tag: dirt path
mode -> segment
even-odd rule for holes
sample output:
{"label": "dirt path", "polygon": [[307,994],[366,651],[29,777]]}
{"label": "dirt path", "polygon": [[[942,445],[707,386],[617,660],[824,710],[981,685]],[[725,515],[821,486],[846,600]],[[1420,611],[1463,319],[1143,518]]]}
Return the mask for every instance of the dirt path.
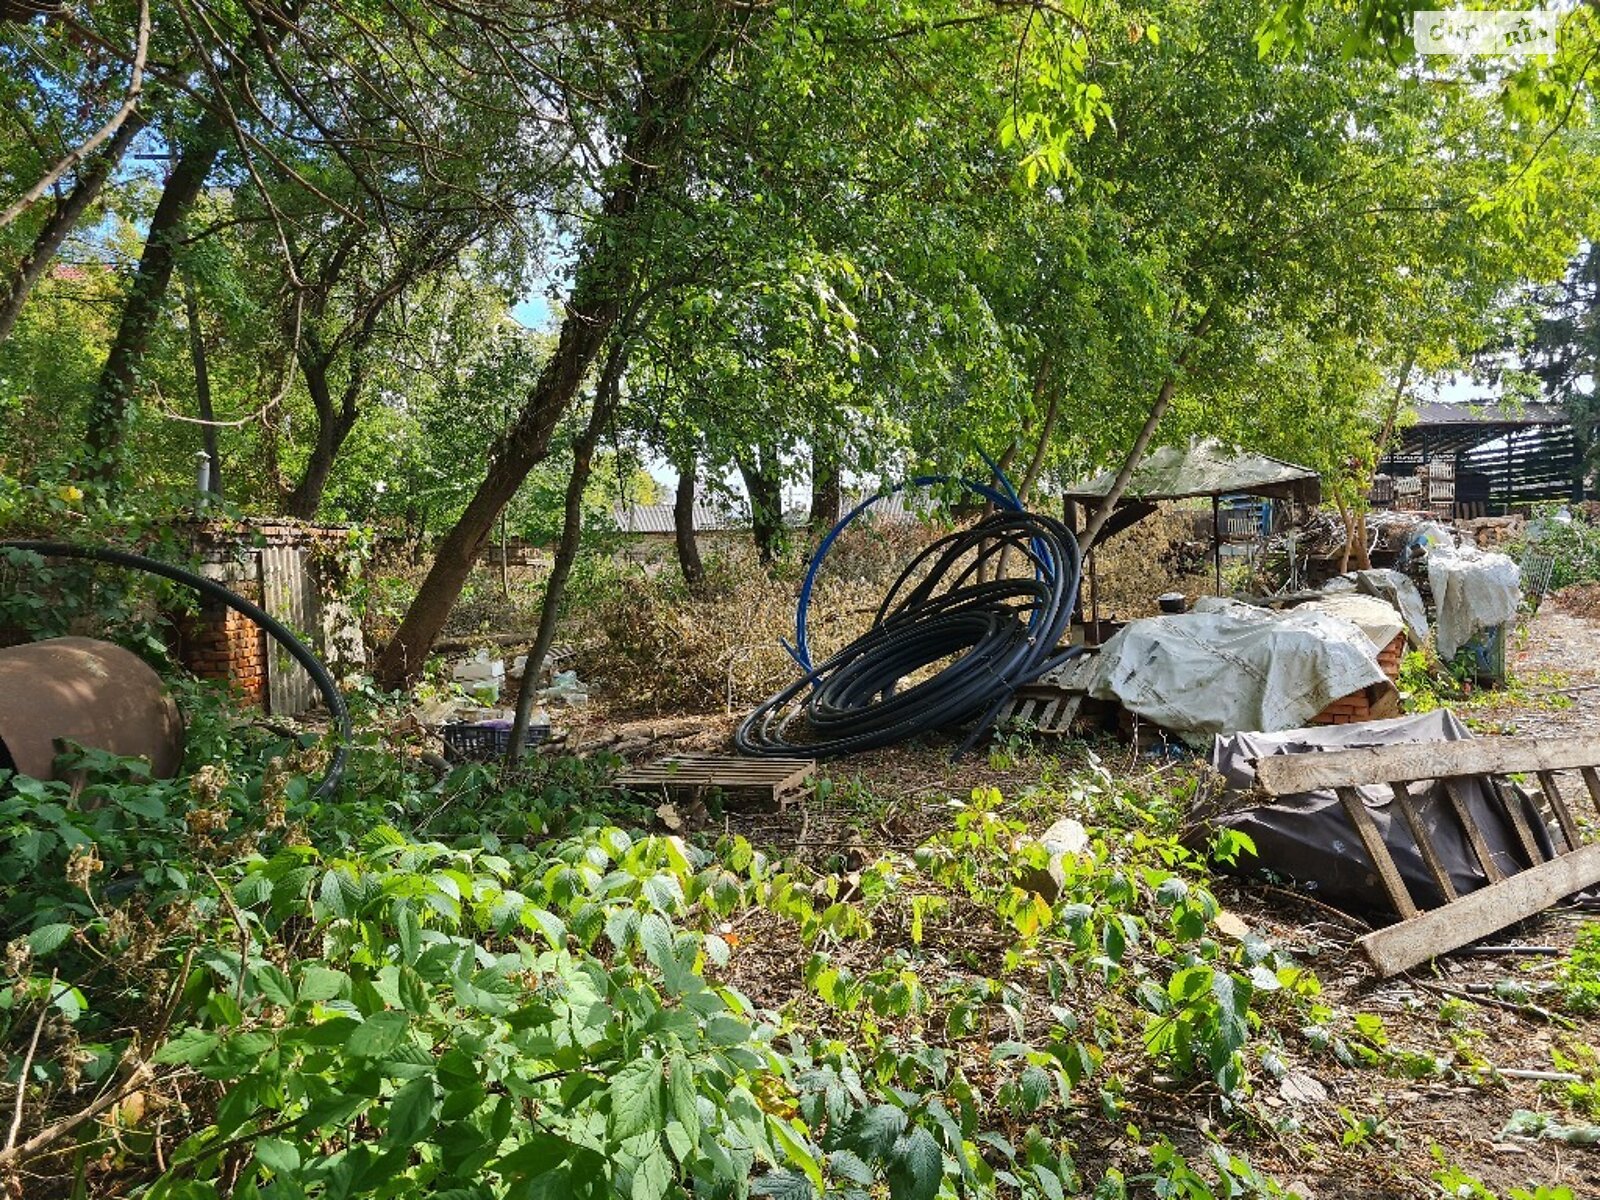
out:
{"label": "dirt path", "polygon": [[[1528,702],[1494,707],[1493,716],[1505,724],[1504,732],[1527,736],[1571,736],[1600,733],[1600,619],[1574,614],[1562,593],[1547,600],[1510,648],[1508,667],[1530,698]],[[1540,695],[1563,689],[1559,695]]]}

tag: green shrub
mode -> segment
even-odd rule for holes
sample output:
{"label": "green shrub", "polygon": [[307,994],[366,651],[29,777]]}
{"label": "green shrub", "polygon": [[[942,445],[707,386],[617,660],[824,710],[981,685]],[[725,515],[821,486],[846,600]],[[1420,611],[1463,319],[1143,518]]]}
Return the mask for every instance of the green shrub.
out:
{"label": "green shrub", "polygon": [[1600,582],[1600,527],[1592,523],[1581,512],[1573,512],[1570,522],[1553,520],[1551,514],[1559,505],[1542,505],[1522,540],[1510,547],[1508,553],[1519,558],[1526,554],[1549,556],[1552,561],[1549,587],[1554,591],[1580,583]]}

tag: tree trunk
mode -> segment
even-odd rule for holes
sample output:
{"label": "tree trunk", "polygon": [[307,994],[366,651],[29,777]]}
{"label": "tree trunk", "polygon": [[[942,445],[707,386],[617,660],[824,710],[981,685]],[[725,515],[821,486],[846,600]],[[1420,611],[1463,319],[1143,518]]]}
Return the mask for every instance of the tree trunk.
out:
{"label": "tree trunk", "polygon": [[[1096,536],[1109,518],[1126,489],[1134,471],[1142,460],[1157,426],[1169,406],[1177,385],[1177,374],[1175,369],[1163,381],[1150,411],[1111,487],[1090,516],[1079,536],[1080,548],[1086,552],[1093,547]],[[1218,309],[1219,301],[1213,300],[1189,335],[1187,343],[1174,360],[1174,368],[1179,369],[1186,365],[1191,348],[1209,331]]]}
{"label": "tree trunk", "polygon": [[638,261],[623,245],[623,226],[635,216],[642,200],[659,188],[674,153],[692,91],[694,69],[675,76],[660,97],[641,98],[639,119],[619,160],[628,163],[627,173],[606,195],[562,322],[559,339],[511,431],[497,446],[484,479],[459,519],[440,543],[432,566],[394,636],[375,665],[376,678],[386,687],[397,688],[417,677],[500,511],[515,495],[531,468],[547,456],[552,433],[575,397],[600,348],[620,318],[636,284]]}
{"label": "tree trunk", "polygon": [[[1051,397],[1034,452],[1030,459],[1023,478],[1016,487],[1017,500],[1026,509],[1030,495],[1044,464],[1059,412],[1061,394],[1059,388]],[[1048,386],[1049,360],[1044,357],[1036,367],[1034,385],[1034,402],[1036,407]],[[1012,548],[1008,542],[1002,549],[994,570],[994,579],[1002,578],[1006,575]]]}
{"label": "tree trunk", "polygon": [[[1061,389],[1057,388],[1052,393],[1041,428],[1038,441],[1023,478],[1017,486],[1017,497],[1025,506],[1043,468],[1059,414],[1061,398]],[[1041,399],[1044,392],[1049,389],[1050,362],[1047,356],[1039,363],[1035,377],[1035,405]]]}
{"label": "tree trunk", "polygon": [[[1365,516],[1368,510],[1367,497],[1371,491],[1378,464],[1387,453],[1398,426],[1398,419],[1415,362],[1416,351],[1413,347],[1407,354],[1375,445],[1372,470],[1355,479],[1354,496],[1350,504],[1350,513],[1346,513],[1342,504],[1341,513],[1345,520],[1346,542],[1341,573],[1346,569],[1353,552],[1357,568],[1363,570],[1371,569],[1370,553],[1366,538]],[[1358,530],[1360,538],[1352,544]]]}
{"label": "tree trunk", "polygon": [[36,235],[31,249],[17,266],[0,302],[0,343],[4,343],[14,327],[31,291],[43,276],[68,236],[96,200],[130,144],[143,125],[143,119],[135,112],[119,128],[116,135],[79,177],[71,192],[56,205]]}
{"label": "tree trunk", "polygon": [[625,354],[623,345],[614,346],[597,390],[595,405],[585,428],[574,445],[574,461],[565,496],[563,528],[546,585],[535,643],[526,657],[508,749],[508,761],[513,765],[522,758],[537,682],[553,642],[565,587],[581,545],[583,495],[591,475],[594,451],[617,402]]}
{"label": "tree trunk", "polygon": [[186,276],[183,281],[183,289],[188,330],[188,338],[195,380],[197,407],[202,424],[203,447],[208,461],[208,493],[219,500],[223,497],[223,489],[219,445],[219,433],[216,425],[206,349],[197,292],[192,279]]}
{"label": "tree trunk", "polygon": [[335,404],[327,376],[330,361],[308,332],[305,338],[300,359],[302,372],[317,415],[316,437],[309,457],[300,479],[283,500],[284,511],[289,515],[308,522],[315,519],[338,454],[356,424],[358,413],[357,398],[363,382],[359,363],[352,365],[352,376],[347,382],[339,402]]}
{"label": "tree trunk", "polygon": [[758,452],[750,456],[741,455],[736,461],[750,500],[753,537],[760,564],[770,567],[782,552],[786,532],[782,513],[782,489],[776,454]]}
{"label": "tree trunk", "polygon": [[196,201],[223,145],[222,123],[208,113],[185,146],[164,187],[150,224],[141,260],[122,313],[120,324],[90,407],[86,441],[90,474],[112,484],[119,469],[139,382],[139,373],[162,309],[175,264],[183,223]]}
{"label": "tree trunk", "polygon": [[811,460],[811,496],[809,525],[812,535],[821,538],[838,522],[842,514],[842,495],[839,466],[839,458],[836,448],[819,438],[813,442]]}
{"label": "tree trunk", "polygon": [[694,516],[696,496],[696,462],[691,455],[678,464],[679,476],[674,499],[674,537],[678,560],[685,584],[693,594],[700,592],[705,586],[706,575],[697,540]]}

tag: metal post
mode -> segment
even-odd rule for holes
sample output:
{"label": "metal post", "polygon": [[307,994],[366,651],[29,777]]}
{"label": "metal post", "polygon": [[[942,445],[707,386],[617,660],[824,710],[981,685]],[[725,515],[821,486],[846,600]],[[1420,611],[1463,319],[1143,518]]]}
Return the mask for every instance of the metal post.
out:
{"label": "metal post", "polygon": [[195,512],[198,517],[206,510],[210,489],[212,462],[208,451],[202,450],[195,453],[196,469],[196,489]]}
{"label": "metal post", "polygon": [[1222,591],[1221,565],[1220,506],[1220,497],[1214,494],[1212,498],[1213,504],[1213,551],[1216,586],[1216,595],[1221,597]]}

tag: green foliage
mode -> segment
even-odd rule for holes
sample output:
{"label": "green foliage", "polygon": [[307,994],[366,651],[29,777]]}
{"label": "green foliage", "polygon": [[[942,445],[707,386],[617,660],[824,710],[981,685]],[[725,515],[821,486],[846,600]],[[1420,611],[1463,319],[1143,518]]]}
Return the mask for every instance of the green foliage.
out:
{"label": "green foliage", "polygon": [[1530,554],[1549,557],[1552,562],[1549,587],[1556,590],[1577,584],[1600,582],[1600,529],[1580,512],[1572,514],[1570,520],[1555,520],[1552,512],[1562,506],[1549,504],[1529,524],[1522,542],[1510,548],[1512,555]]}
{"label": "green foliage", "polygon": [[1572,953],[1559,969],[1563,1005],[1571,1012],[1585,1014],[1600,1012],[1600,924],[1592,922],[1584,925],[1578,934]]}
{"label": "green foliage", "polygon": [[[47,1004],[58,1016],[31,1069],[29,1114],[40,1123],[142,1063],[187,1098],[158,1170],[134,1115],[122,1129],[91,1124],[78,1135],[88,1155],[120,1137],[154,1197],[203,1196],[229,1177],[248,1194],[391,1195],[395,1187],[477,1195],[592,1191],[637,1197],[849,1194],[930,1200],[951,1190],[1055,1199],[1087,1187],[1064,1116],[1083,1095],[1115,1108],[1120,1085],[1103,1072],[1119,1038],[1112,993],[1143,1016],[1134,1036],[1161,1070],[1213,1081],[1230,1107],[1249,1092],[1249,1038],[1265,1009],[1315,986],[1259,940],[1228,949],[1210,931],[1217,910],[1199,860],[1128,813],[1068,865],[1066,889],[1050,902],[1021,885],[1036,858],[1012,851],[1025,827],[997,792],[979,791],[915,856],[892,854],[848,874],[808,877],[736,837],[707,848],[624,830],[638,814],[601,805],[604,765],[547,761],[513,787],[474,765],[437,778],[407,768],[404,748],[373,732],[360,735],[346,786],[328,802],[308,795],[318,750],[233,726],[214,697],[187,695],[192,776],[163,782],[99,754],[77,756],[78,784],[0,779],[0,939],[8,945],[0,995],[0,1042],[14,1047]],[[1238,1153],[1209,1148],[1201,1166],[1157,1139],[1144,1170],[1100,1185],[1197,1197],[1282,1194]],[[760,1011],[727,979],[749,922],[790,926],[806,957],[804,995],[785,1013]],[[956,916],[992,928],[1008,965],[995,972],[942,970]],[[1009,978],[1018,970],[1049,980],[1048,1013]],[[859,954],[885,929],[903,932],[900,948],[864,964]],[[361,710],[360,727],[382,729],[382,712]]]}
{"label": "green foliage", "polygon": [[1445,1154],[1439,1147],[1433,1146],[1432,1154],[1440,1169],[1433,1173],[1432,1178],[1448,1197],[1464,1200],[1575,1200],[1575,1193],[1566,1186],[1535,1185],[1531,1188],[1513,1186],[1502,1195],[1489,1189],[1482,1180],[1463,1169],[1448,1162]]}
{"label": "green foliage", "polygon": [[[192,590],[137,572],[69,559],[46,559],[32,552],[0,548],[0,631],[13,640],[57,636],[91,630],[95,636],[109,637],[159,663],[168,654],[160,612],[185,612],[195,604]],[[135,501],[108,502],[102,489],[90,481],[79,482],[64,473],[26,484],[0,476],[0,539],[62,541],[135,550],[182,566],[191,554],[177,525],[162,515],[173,508],[173,493],[154,488]]]}

